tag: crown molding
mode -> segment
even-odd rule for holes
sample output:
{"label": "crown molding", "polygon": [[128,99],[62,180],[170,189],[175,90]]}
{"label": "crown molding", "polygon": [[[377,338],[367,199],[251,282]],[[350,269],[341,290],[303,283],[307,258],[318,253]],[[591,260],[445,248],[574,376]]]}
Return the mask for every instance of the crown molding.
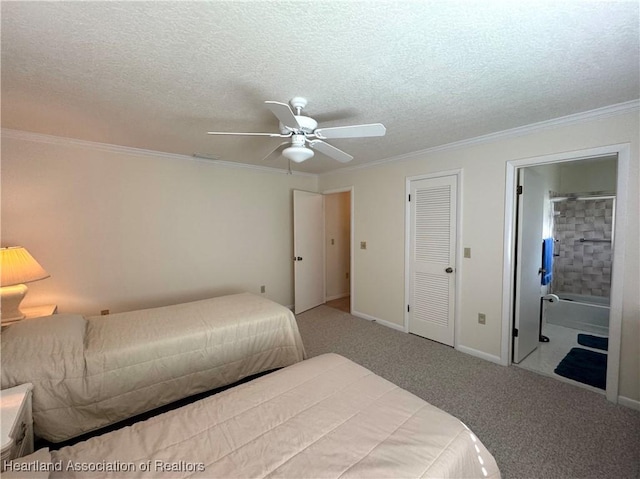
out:
{"label": "crown molding", "polygon": [[404,154],[355,166],[342,168],[319,175],[324,176],[342,172],[364,169],[379,166],[384,164],[421,158],[427,155],[443,151],[454,150],[495,141],[518,137],[552,128],[571,125],[621,115],[640,110],[640,99],[630,101],[553,119],[527,125],[454,142]]}
{"label": "crown molding", "polygon": [[105,151],[113,153],[133,155],[184,161],[186,160],[212,164],[223,167],[241,169],[248,169],[267,173],[278,174],[288,174],[299,176],[317,177],[316,174],[301,172],[285,169],[220,160],[213,158],[210,159],[200,155],[195,155],[191,156],[137,148],[57,136],[6,128],[2,128],[1,133],[3,139],[5,138],[64,146],[74,146],[99,151]]}

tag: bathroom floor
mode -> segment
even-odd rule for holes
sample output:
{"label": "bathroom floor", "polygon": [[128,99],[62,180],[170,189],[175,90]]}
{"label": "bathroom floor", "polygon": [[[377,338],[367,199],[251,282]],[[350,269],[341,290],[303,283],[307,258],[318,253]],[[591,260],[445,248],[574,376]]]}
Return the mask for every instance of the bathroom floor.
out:
{"label": "bathroom floor", "polygon": [[590,390],[604,394],[603,390],[555,374],[554,371],[560,362],[572,348],[577,347],[602,353],[608,352],[591,348],[578,344],[577,337],[579,333],[594,334],[587,332],[552,324],[544,324],[542,334],[551,340],[546,343],[540,342],[535,350],[522,361],[517,366],[566,382],[586,388]]}

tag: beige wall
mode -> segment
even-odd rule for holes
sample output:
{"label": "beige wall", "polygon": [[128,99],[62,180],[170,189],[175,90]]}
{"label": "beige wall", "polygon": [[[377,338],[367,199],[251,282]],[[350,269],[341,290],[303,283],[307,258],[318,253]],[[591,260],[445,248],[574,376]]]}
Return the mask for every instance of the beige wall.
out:
{"label": "beige wall", "polygon": [[209,162],[158,155],[152,156],[63,144],[52,144],[16,139],[2,135],[2,246],[24,245],[50,274],[51,278],[31,284],[24,306],[57,302],[60,311],[97,314],[104,308],[113,312],[163,305],[241,291],[259,292],[260,285],[266,285],[266,296],[284,305],[293,304],[292,265],[292,189],[317,190],[317,179],[312,176],[297,176],[221,166]]}
{"label": "beige wall", "polygon": [[608,160],[587,162],[577,165],[572,163],[560,166],[560,185],[557,192],[563,193],[606,192],[616,192],[617,164],[616,158]]}
{"label": "beige wall", "polygon": [[[472,255],[459,265],[460,295],[459,321],[457,325],[460,345],[496,357],[500,357],[502,318],[506,161],[621,143],[631,143],[627,240],[624,280],[622,346],[620,374],[620,394],[634,400],[640,400],[639,340],[640,336],[639,276],[638,201],[640,180],[638,172],[639,127],[638,112],[564,126],[552,127],[515,137],[459,148],[427,153],[413,159],[388,163],[368,168],[341,171],[320,177],[319,188],[323,190],[353,185],[355,200],[354,223],[356,244],[367,240],[367,250],[355,249],[353,278],[354,282],[354,311],[400,325],[403,321],[405,307],[404,300],[405,182],[407,177],[461,168],[463,172],[461,247],[471,247]],[[477,312],[486,313],[486,325],[477,324]]]}
{"label": "beige wall", "polygon": [[350,192],[337,193],[324,195],[325,223],[325,256],[326,266],[325,270],[326,286],[325,294],[328,300],[348,295],[350,286],[348,275],[350,271]]}

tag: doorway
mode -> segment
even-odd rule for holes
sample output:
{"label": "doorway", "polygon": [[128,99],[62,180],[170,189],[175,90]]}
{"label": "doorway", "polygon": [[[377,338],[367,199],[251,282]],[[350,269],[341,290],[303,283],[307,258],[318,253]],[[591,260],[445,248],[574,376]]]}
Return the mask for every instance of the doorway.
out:
{"label": "doorway", "polygon": [[[623,245],[626,203],[626,180],[628,165],[628,145],[615,145],[608,147],[510,162],[507,166],[507,209],[505,229],[505,253],[505,284],[510,285],[508,299],[503,318],[503,353],[508,351],[507,362],[567,382],[605,394],[610,401],[617,402],[618,372],[620,358]],[[537,177],[538,190],[533,197],[543,198],[531,214],[521,207],[527,204],[517,186],[523,176],[525,196],[527,188],[527,176]],[[519,328],[521,320],[537,328]],[[528,263],[531,258],[538,271],[532,271]],[[528,247],[526,240],[525,235],[530,235]]]}
{"label": "doorway", "polygon": [[[526,179],[518,194],[516,305],[514,325],[519,332],[513,339],[513,362],[524,368],[559,379],[564,378],[583,387],[589,386],[603,392],[606,386],[606,371],[609,330],[609,307],[613,250],[613,227],[615,216],[617,156],[519,168],[519,185]],[[549,270],[536,274],[535,269],[544,270],[545,266],[541,260],[544,241],[551,242],[547,266]],[[523,274],[527,269],[527,258],[532,262],[531,274]],[[529,335],[523,326],[528,323],[533,327]]]}
{"label": "doorway", "polygon": [[324,240],[325,262],[325,305],[349,314],[352,310],[351,283],[352,261],[352,188],[333,190],[323,193],[324,203]]}
{"label": "doorway", "polygon": [[353,307],[353,224],[354,198],[353,187],[346,187],[321,193],[293,190],[293,220],[294,304],[294,313],[298,314],[330,301],[329,305],[350,313]]}

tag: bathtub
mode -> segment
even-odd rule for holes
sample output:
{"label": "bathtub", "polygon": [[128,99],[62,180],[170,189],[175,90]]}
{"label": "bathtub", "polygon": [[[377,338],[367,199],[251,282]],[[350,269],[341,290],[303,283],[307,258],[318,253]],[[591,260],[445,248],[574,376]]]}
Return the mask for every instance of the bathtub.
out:
{"label": "bathtub", "polygon": [[609,298],[584,295],[569,293],[556,293],[560,300],[559,302],[551,303],[546,303],[545,314],[546,322],[591,333],[608,336],[609,326]]}

